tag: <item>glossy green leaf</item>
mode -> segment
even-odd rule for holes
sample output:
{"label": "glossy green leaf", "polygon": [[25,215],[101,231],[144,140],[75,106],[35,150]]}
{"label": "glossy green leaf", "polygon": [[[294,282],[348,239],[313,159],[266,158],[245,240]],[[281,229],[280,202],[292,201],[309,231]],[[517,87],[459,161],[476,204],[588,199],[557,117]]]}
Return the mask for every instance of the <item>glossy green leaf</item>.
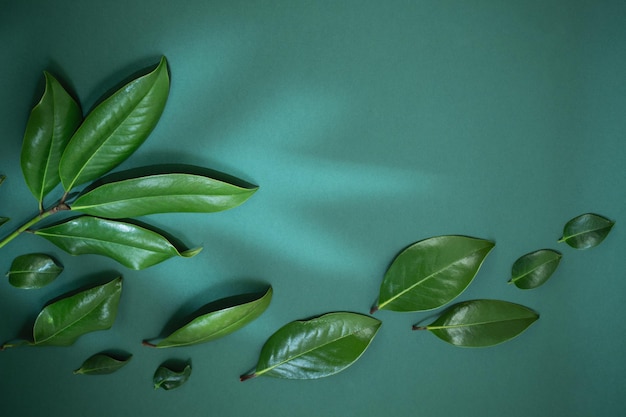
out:
{"label": "glossy green leaf", "polygon": [[114,259],[126,267],[138,270],[146,268],[176,256],[191,257],[197,254],[201,249],[196,249],[180,252],[168,239],[154,231],[129,223],[87,216],[80,216],[66,221],[62,223],[35,231],[36,234],[45,238],[72,255],[91,254],[103,255]]}
{"label": "glossy green leaf", "polygon": [[130,82],[105,100],[90,112],[70,140],[60,161],[60,179],[67,192],[75,186],[98,178],[118,165],[130,156],[145,140],[156,125],[164,109],[169,91],[169,79],[166,60],[164,56],[155,70]]}
{"label": "glossy green leaf", "polygon": [[244,188],[204,176],[180,173],[147,176],[104,184],[78,197],[70,207],[75,210],[92,215],[110,218],[123,218],[134,217],[157,213],[180,212],[217,212],[235,207],[244,203],[258,188]]}
{"label": "glossy green leaf", "polygon": [[565,242],[570,246],[577,249],[586,249],[599,245],[606,237],[616,222],[614,222],[602,216],[590,213],[588,213],[576,217],[567,222],[564,228],[563,235],[558,242]]}
{"label": "glossy green leaf", "polygon": [[265,311],[271,302],[272,294],[271,286],[265,293],[249,294],[219,300],[207,306],[208,313],[200,315],[155,345],[150,345],[158,348],[175,347],[185,346],[208,342],[225,336],[243,327],[257,318]]}
{"label": "glossy green leaf", "polygon": [[266,376],[291,379],[314,379],[333,375],[345,369],[354,363],[365,351],[375,336],[382,323],[372,317],[353,313],[341,312],[328,314],[306,321],[294,321],[284,326],[271,336],[264,345],[254,372],[240,377],[242,381],[258,376]]}
{"label": "glossy green leaf", "polygon": [[81,336],[90,332],[109,329],[113,324],[115,320],[122,289],[122,279],[119,277],[107,283],[78,293],[47,305],[40,313],[35,322],[33,332],[33,345],[42,346],[70,346]]}
{"label": "glossy green leaf", "polygon": [[414,326],[414,330],[427,330],[443,340],[453,345],[463,347],[485,347],[495,345],[511,339],[517,336],[525,330],[539,318],[538,314],[525,306],[504,301],[483,299],[462,302],[454,305],[445,311],[432,323],[426,327]]}
{"label": "glossy green leaf", "polygon": [[403,250],[394,260],[385,275],[381,286],[377,304],[372,309],[372,313],[379,309],[405,312],[414,311],[422,311],[437,308],[449,302],[463,292],[472,281],[486,257],[495,245],[494,242],[469,237],[452,235],[434,237],[420,241]]}
{"label": "glossy green leaf", "polygon": [[126,365],[132,357],[132,355],[122,358],[118,358],[104,353],[100,353],[92,356],[85,360],[79,369],[75,369],[74,374],[89,375],[101,375],[114,373]]}
{"label": "glossy green leaf", "polygon": [[174,389],[179,387],[187,381],[191,375],[192,367],[191,369],[191,364],[187,364],[181,371],[173,370],[168,365],[162,365],[158,367],[153,377],[154,389],[162,388],[166,390]]}
{"label": "glossy green leaf", "polygon": [[557,268],[563,255],[558,252],[550,249],[543,249],[524,255],[516,260],[512,267],[512,277],[509,282],[514,284],[521,289],[533,289],[545,283],[551,276]]}
{"label": "glossy green leaf", "polygon": [[60,183],[59,164],[61,157],[70,138],[82,120],[82,113],[80,107],[55,78],[51,74],[44,72],[46,83],[44,94],[39,102],[32,110],[26,127],[21,154],[21,165],[23,174],[28,187],[41,204],[45,195]]}
{"label": "glossy green leaf", "polygon": [[63,270],[63,267],[56,262],[53,258],[45,254],[35,253],[18,256],[15,258],[11,265],[9,272],[7,274],[10,284],[16,287],[24,289],[31,289],[44,287],[56,279]]}

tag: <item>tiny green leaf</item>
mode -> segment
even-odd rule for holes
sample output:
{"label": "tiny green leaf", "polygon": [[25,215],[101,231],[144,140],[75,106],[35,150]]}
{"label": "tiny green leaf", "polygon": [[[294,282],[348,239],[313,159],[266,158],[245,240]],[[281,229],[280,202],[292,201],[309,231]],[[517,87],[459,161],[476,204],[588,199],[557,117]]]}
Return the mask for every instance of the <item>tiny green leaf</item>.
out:
{"label": "tiny green leaf", "polygon": [[133,356],[129,355],[123,358],[117,358],[105,353],[100,353],[92,356],[85,360],[79,369],[75,369],[74,374],[91,375],[100,375],[109,374],[117,371],[126,365]]}
{"label": "tiny green leaf", "polygon": [[354,313],[341,312],[328,314],[306,321],[294,321],[284,326],[272,335],[262,348],[259,359],[254,372],[240,377],[241,381],[262,375],[273,377],[291,379],[314,379],[333,375],[345,369],[354,363],[365,351],[375,336],[382,323],[378,320],[368,316]]}
{"label": "tiny green leaf", "polygon": [[54,281],[63,270],[63,267],[56,262],[53,258],[45,254],[36,253],[18,256],[12,263],[9,271],[7,274],[10,284],[18,288],[27,289],[41,288]]}
{"label": "tiny green leaf", "polygon": [[521,305],[499,300],[489,300],[483,299],[467,301],[455,304],[442,313],[435,321],[426,327],[414,326],[413,330],[428,330],[439,338],[453,345],[463,347],[485,347],[500,344],[517,336],[525,330],[540,317],[532,310]]}
{"label": "tiny green leaf", "polygon": [[1,226],[10,220],[9,218],[5,217],[0,217],[0,226]]}
{"label": "tiny green leaf", "polygon": [[154,389],[164,388],[162,389],[169,390],[177,388],[184,384],[189,379],[192,369],[189,363],[180,371],[170,369],[170,366],[163,364],[158,367],[153,377]]}
{"label": "tiny green leaf", "polygon": [[244,188],[204,176],[180,173],[147,176],[104,184],[78,197],[72,204],[72,209],[88,214],[110,218],[126,218],[158,213],[183,212],[217,212],[235,207],[244,203],[258,188]]}
{"label": "tiny green leaf", "polygon": [[437,308],[449,302],[463,292],[472,281],[486,257],[495,245],[495,242],[469,237],[452,235],[433,237],[420,241],[403,250],[393,261],[386,273],[380,288],[378,303],[372,308],[371,313],[379,309],[384,309],[404,312],[429,310]]}
{"label": "tiny green leaf", "polygon": [[598,245],[605,239],[614,225],[615,222],[597,214],[587,213],[576,217],[567,222],[564,228],[563,235],[558,242],[565,242],[570,246],[576,249],[587,249]]}
{"label": "tiny green leaf", "polygon": [[176,256],[191,257],[197,254],[201,249],[194,249],[181,252],[166,238],[154,231],[129,223],[87,216],[81,216],[50,227],[37,230],[34,233],[45,238],[72,255],[91,254],[97,254],[109,257],[129,268],[137,270],[146,268]]}
{"label": "tiny green leaf", "polygon": [[512,267],[512,278],[508,281],[521,289],[533,289],[545,283],[551,276],[557,268],[563,255],[558,252],[550,249],[542,249],[522,256],[516,260]]}
{"label": "tiny green leaf", "polygon": [[213,302],[205,308],[211,312],[200,315],[155,345],[145,344],[159,348],[176,347],[185,346],[208,342],[225,336],[243,327],[257,318],[266,310],[270,303],[272,296],[271,286],[265,293],[258,294],[248,294],[241,296],[231,297]]}

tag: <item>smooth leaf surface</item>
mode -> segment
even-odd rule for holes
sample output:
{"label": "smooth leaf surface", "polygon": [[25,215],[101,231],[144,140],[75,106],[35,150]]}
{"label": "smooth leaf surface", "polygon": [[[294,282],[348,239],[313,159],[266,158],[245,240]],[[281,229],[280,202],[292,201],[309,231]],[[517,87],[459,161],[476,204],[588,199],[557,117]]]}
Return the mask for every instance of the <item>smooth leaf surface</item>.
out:
{"label": "smooth leaf surface", "polygon": [[137,270],[144,269],[168,259],[176,256],[191,257],[198,253],[200,249],[179,252],[168,239],[154,231],[129,223],[88,216],[81,216],[62,223],[35,231],[36,234],[45,238],[72,255],[95,254],[106,256],[114,259],[126,267]]}
{"label": "smooth leaf surface", "polygon": [[338,373],[353,364],[365,351],[375,336],[382,323],[378,320],[368,316],[354,313],[342,312],[328,314],[306,321],[294,321],[284,326],[271,336],[264,345],[254,372],[241,377],[242,381],[261,375],[280,378],[295,379],[314,379],[328,376]]}
{"label": "smooth leaf surface", "polygon": [[271,286],[265,293],[231,297],[211,303],[216,306],[226,306],[197,317],[184,326],[177,330],[154,346],[158,348],[185,346],[208,342],[225,336],[243,327],[257,318],[265,311],[271,302],[272,294]]}
{"label": "smooth leaf surface", "polygon": [[512,267],[512,276],[509,282],[521,289],[532,289],[538,287],[546,282],[552,275],[559,265],[562,256],[559,252],[549,249],[544,249],[535,251],[522,256],[515,261]]}
{"label": "smooth leaf surface", "polygon": [[418,242],[403,250],[393,261],[386,273],[381,285],[377,305],[372,308],[372,313],[379,309],[405,312],[431,310],[439,307],[449,302],[462,293],[471,282],[477,273],[484,260],[495,245],[494,242],[470,237],[449,235],[429,238]]}
{"label": "smooth leaf surface", "polygon": [[71,209],[92,215],[110,218],[127,218],[159,213],[182,212],[201,212],[210,213],[229,209],[244,203],[258,188],[244,188],[204,176],[180,173],[153,175],[104,184],[78,197],[71,205]]}
{"label": "smooth leaf surface", "polygon": [[33,345],[42,346],[70,346],[81,336],[90,332],[109,329],[115,321],[122,289],[122,278],[118,277],[108,283],[83,291],[50,304],[41,311],[35,322],[33,330]]}
{"label": "smooth leaf surface", "polygon": [[34,253],[19,256],[15,258],[11,265],[9,272],[7,274],[10,284],[17,288],[28,289],[32,289],[44,287],[54,281],[63,270],[63,267],[56,262],[51,256],[44,254]]}
{"label": "smooth leaf surface", "polygon": [[61,157],[72,135],[82,120],[82,113],[80,107],[55,78],[51,74],[44,72],[46,84],[44,93],[38,104],[32,110],[26,128],[21,151],[21,165],[23,174],[28,187],[41,205],[44,197],[60,183],[59,170],[59,165]]}
{"label": "smooth leaf surface", "polygon": [[169,79],[166,59],[163,57],[155,70],[130,82],[105,100],[90,112],[70,140],[62,156],[60,163],[60,179],[67,192],[77,185],[97,179],[127,159],[146,139],[156,125],[164,109],[169,91]]}
{"label": "smooth leaf surface", "polygon": [[463,347],[485,347],[500,344],[517,336],[525,330],[539,318],[538,314],[525,306],[500,300],[491,300],[483,299],[462,302],[454,305],[445,311],[432,323],[425,327],[413,326],[417,330],[426,329],[441,339],[453,345]]}
{"label": "smooth leaf surface", "polygon": [[190,378],[192,369],[190,364],[188,364],[180,371],[173,370],[166,365],[162,365],[157,368],[153,377],[154,389],[162,388],[166,390],[169,390],[177,388],[184,384]]}
{"label": "smooth leaf surface", "polygon": [[107,354],[102,353],[98,354],[95,354],[84,361],[80,368],[76,369],[73,373],[75,374],[88,375],[101,375],[114,373],[126,365],[132,357],[132,355],[122,358],[117,358]]}
{"label": "smooth leaf surface", "polygon": [[587,213],[576,217],[567,222],[564,228],[563,235],[558,242],[565,242],[570,246],[577,249],[587,249],[598,245],[604,240],[614,226],[615,222],[597,214]]}

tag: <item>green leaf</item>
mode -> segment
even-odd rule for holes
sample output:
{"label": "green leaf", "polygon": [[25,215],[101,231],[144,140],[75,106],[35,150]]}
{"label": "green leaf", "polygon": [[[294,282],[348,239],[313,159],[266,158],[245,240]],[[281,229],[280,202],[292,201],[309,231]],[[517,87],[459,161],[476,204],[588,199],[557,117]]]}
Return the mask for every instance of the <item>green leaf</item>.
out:
{"label": "green leaf", "polygon": [[92,215],[113,218],[124,218],[140,216],[157,213],[180,212],[217,212],[235,207],[244,203],[258,188],[244,188],[204,176],[180,173],[147,176],[104,184],[82,195],[74,201],[70,208]]}
{"label": "green leaf", "polygon": [[129,355],[123,358],[117,358],[107,354],[101,353],[92,356],[85,360],[79,369],[75,369],[74,374],[91,375],[99,375],[110,374],[117,371],[126,365],[133,356]]}
{"label": "green leaf", "polygon": [[53,226],[37,230],[34,233],[45,238],[72,255],[91,254],[103,255],[112,258],[128,268],[138,270],[146,268],[176,256],[191,257],[197,254],[201,249],[196,249],[180,252],[168,239],[154,231],[129,223],[86,216],[81,216]]}
{"label": "green leaf", "polygon": [[257,364],[253,373],[241,376],[242,381],[258,376],[266,376],[291,379],[314,379],[333,375],[345,369],[355,362],[365,351],[373,339],[382,323],[372,317],[353,313],[342,312],[328,314],[306,321],[294,321],[284,326],[271,336],[263,347]]}
{"label": "green leaf", "polygon": [[469,237],[452,235],[434,237],[417,242],[404,250],[396,257],[387,271],[381,284],[378,302],[372,309],[372,313],[379,309],[407,312],[412,311],[421,311],[435,309],[449,302],[462,293],[471,282],[477,273],[485,258],[495,245],[494,242]]}
{"label": "green leaf", "polygon": [[558,242],[565,242],[570,246],[577,249],[587,249],[598,245],[605,239],[614,225],[616,223],[598,214],[587,213],[576,217],[567,222],[564,228],[563,235]]}
{"label": "green leaf", "polygon": [[18,288],[27,289],[41,288],[54,281],[63,270],[62,266],[57,264],[53,258],[45,254],[35,253],[18,256],[12,263],[9,271],[7,274],[10,284]]}
{"label": "green leaf", "polygon": [[441,339],[453,345],[463,347],[486,347],[501,343],[516,337],[526,329],[539,318],[539,314],[524,306],[504,301],[483,299],[462,302],[454,305],[445,311],[432,323],[426,327],[414,326],[414,330],[428,330]]}
{"label": "green leaf", "polygon": [[153,377],[154,389],[162,388],[168,390],[178,388],[188,380],[191,374],[191,364],[187,364],[181,371],[173,370],[167,365],[163,364],[158,367]]}
{"label": "green leaf", "polygon": [[107,283],[78,293],[50,304],[41,311],[35,322],[33,332],[33,345],[40,346],[70,346],[81,336],[90,332],[109,329],[113,324],[115,320],[122,288],[122,279],[119,277]]}
{"label": "green leaf", "polygon": [[69,142],[60,162],[60,175],[62,184],[67,192],[75,186],[98,178],[124,161],[144,142],[156,125],[164,109],[169,91],[169,79],[166,59],[163,57],[155,70],[130,82],[101,103],[88,114]]}
{"label": "green leaf", "polygon": [[0,217],[0,226],[1,226],[10,220],[9,218],[5,217]]}
{"label": "green leaf", "polygon": [[533,289],[545,283],[551,276],[557,268],[563,255],[558,252],[550,249],[542,249],[522,256],[516,260],[512,267],[512,277],[509,282],[514,284],[521,289]]}
{"label": "green leaf", "polygon": [[80,107],[55,78],[51,74],[44,72],[46,83],[44,94],[38,104],[32,110],[26,128],[21,153],[21,165],[23,174],[28,187],[39,202],[41,207],[43,199],[49,192],[59,184],[59,163],[64,150],[72,135],[82,120],[82,113]]}
{"label": "green leaf", "polygon": [[265,293],[249,294],[222,299],[208,305],[206,309],[210,312],[197,317],[155,345],[148,345],[161,348],[185,346],[208,342],[225,336],[243,327],[257,318],[266,310],[270,303],[272,296],[271,286]]}

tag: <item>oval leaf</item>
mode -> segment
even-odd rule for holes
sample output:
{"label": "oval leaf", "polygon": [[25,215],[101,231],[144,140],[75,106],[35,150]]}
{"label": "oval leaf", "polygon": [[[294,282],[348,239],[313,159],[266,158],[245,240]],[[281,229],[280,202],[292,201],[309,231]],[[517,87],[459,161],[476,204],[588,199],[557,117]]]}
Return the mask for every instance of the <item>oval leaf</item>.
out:
{"label": "oval leaf", "polygon": [[11,265],[10,270],[7,274],[10,284],[18,288],[27,289],[41,288],[47,285],[57,278],[59,274],[63,271],[63,267],[57,264],[53,258],[44,254],[35,253],[33,254],[22,255],[15,258]]}
{"label": "oval leaf", "polygon": [[81,367],[73,372],[74,374],[91,375],[97,375],[110,374],[117,371],[126,365],[132,357],[132,355],[122,358],[116,358],[110,355],[101,353],[92,356],[83,362]]}
{"label": "oval leaf", "polygon": [[294,321],[284,326],[271,336],[263,347],[255,371],[250,374],[241,376],[242,381],[261,375],[280,378],[295,379],[314,379],[328,376],[338,373],[353,364],[365,351],[373,339],[381,325],[379,320],[360,314],[342,312],[340,313],[330,313],[308,321]]}
{"label": "oval leaf", "polygon": [[272,296],[271,286],[264,294],[250,294],[222,299],[210,304],[206,307],[210,312],[199,316],[155,345],[150,345],[159,348],[186,346],[208,342],[225,336],[243,327],[257,318],[266,310],[270,303]]}
{"label": "oval leaf", "polygon": [[509,282],[514,284],[521,289],[533,289],[545,283],[551,276],[557,268],[563,255],[558,252],[550,249],[543,249],[524,255],[516,260],[512,267],[512,277]]}
{"label": "oval leaf", "polygon": [[90,332],[109,329],[113,324],[115,320],[122,288],[122,279],[119,277],[107,283],[78,293],[50,304],[41,311],[35,322],[33,330],[33,345],[42,346],[70,346],[82,335]]}
{"label": "oval leaf", "polygon": [[588,213],[576,217],[567,222],[564,228],[563,235],[558,242],[565,242],[570,246],[577,249],[587,249],[596,246],[602,242],[609,233],[615,223],[612,221],[602,216],[590,213]]}
{"label": "oval leaf", "polygon": [[39,103],[32,110],[26,128],[21,153],[21,165],[23,174],[28,187],[39,202],[41,207],[44,196],[60,183],[59,164],[61,157],[70,138],[82,120],[82,113],[79,106],[55,78],[51,74],[44,72],[46,84],[44,93]]}
{"label": "oval leaf", "polygon": [[244,203],[258,188],[244,188],[204,176],[180,173],[147,176],[104,184],[82,195],[73,202],[72,209],[88,214],[110,218],[123,218],[134,217],[158,213],[181,212],[217,212],[235,207]]}
{"label": "oval leaf", "polygon": [[538,314],[532,310],[521,305],[499,300],[486,300],[482,299],[462,302],[454,305],[441,314],[433,323],[425,327],[414,326],[415,330],[428,330],[441,339],[453,345],[463,347],[486,347],[501,343],[516,337],[526,329],[539,318]]}
{"label": "oval leaf", "polygon": [[98,178],[118,165],[130,156],[145,140],[157,124],[165,106],[169,91],[169,79],[166,60],[164,56],[155,70],[130,82],[105,100],[90,112],[70,140],[60,162],[60,179],[67,192],[75,186]]}
{"label": "oval leaf", "polygon": [[178,388],[188,380],[191,374],[191,364],[187,364],[181,371],[172,370],[168,365],[162,364],[164,365],[159,366],[153,377],[154,389],[162,388],[168,390]]}
{"label": "oval leaf", "polygon": [[129,223],[86,216],[81,216],[53,226],[37,230],[34,233],[45,238],[72,255],[91,254],[103,255],[114,259],[126,267],[137,270],[146,268],[176,256],[191,257],[198,253],[200,249],[179,252],[173,244],[163,236],[154,231]]}
{"label": "oval leaf", "polygon": [[378,304],[372,308],[372,313],[379,309],[405,312],[430,310],[442,306],[461,294],[474,278],[487,255],[496,244],[490,241],[462,236],[439,236],[420,241],[408,247],[396,257],[387,271],[381,284]]}

